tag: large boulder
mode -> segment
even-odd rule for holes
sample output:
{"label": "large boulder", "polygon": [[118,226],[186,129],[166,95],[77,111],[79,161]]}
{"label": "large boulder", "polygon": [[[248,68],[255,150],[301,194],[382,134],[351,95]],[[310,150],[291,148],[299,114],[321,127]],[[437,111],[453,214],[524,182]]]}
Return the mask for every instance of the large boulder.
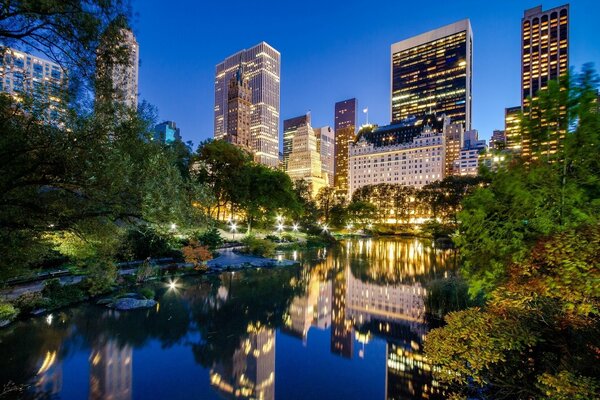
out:
{"label": "large boulder", "polygon": [[114,302],[109,306],[118,310],[130,310],[144,308],[151,308],[157,305],[156,300],[152,300],[129,298],[121,298],[114,301]]}

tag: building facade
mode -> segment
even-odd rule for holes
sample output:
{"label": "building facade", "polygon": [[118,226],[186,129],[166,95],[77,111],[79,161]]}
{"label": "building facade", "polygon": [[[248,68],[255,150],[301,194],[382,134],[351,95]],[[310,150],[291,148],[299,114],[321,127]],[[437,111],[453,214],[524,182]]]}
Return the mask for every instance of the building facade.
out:
{"label": "building facade", "polygon": [[311,194],[314,198],[319,191],[328,184],[328,176],[322,172],[321,156],[317,148],[317,139],[310,124],[306,123],[298,126],[292,140],[292,147],[287,164],[287,173],[293,181],[304,180],[310,185],[311,190]]}
{"label": "building facade", "polygon": [[[113,49],[109,51],[100,51],[97,60],[97,67],[98,81],[110,87],[101,87],[96,94],[97,100],[109,100],[123,105],[128,108],[137,109],[138,103],[139,56],[139,45],[132,31],[122,27],[119,31],[119,43],[116,45],[117,49]],[[111,55],[121,51],[127,51],[127,60],[121,60]],[[114,46],[112,43],[113,39],[105,39],[101,46]]]}
{"label": "building facade", "polygon": [[462,123],[454,123],[447,126],[445,130],[446,136],[445,174],[445,176],[449,176],[455,174],[454,165],[455,161],[460,158],[460,151],[463,145],[464,128]]}
{"label": "building facade", "polygon": [[[568,73],[569,63],[569,4],[543,11],[542,5],[525,11],[521,23],[521,47],[522,51],[521,88],[521,106],[526,113],[530,112],[530,99],[535,99],[539,90],[547,88],[550,81],[555,81]],[[536,158],[536,153],[543,152],[550,156],[558,150],[561,140],[566,134],[566,126],[561,126],[554,130],[557,132],[546,140],[540,142],[531,138],[527,132],[522,133],[522,155],[526,160]]]}
{"label": "building facade", "polygon": [[522,110],[520,106],[510,107],[505,109],[505,128],[504,130],[506,138],[506,149],[514,153],[520,153],[522,148],[521,132],[520,121],[520,117]]}
{"label": "building facade", "polygon": [[280,107],[280,53],[264,41],[249,49],[243,50],[227,58],[216,66],[215,88],[214,125],[214,138],[224,140],[227,134],[228,118],[229,83],[238,70],[242,64],[252,93],[251,100],[250,134],[251,138],[251,149],[257,162],[275,168],[279,166],[279,129]]}
{"label": "building facade", "polygon": [[480,155],[486,151],[486,144],[485,140],[479,140],[477,130],[466,131],[464,135],[463,147],[461,148],[459,158],[454,163],[454,167],[455,175],[462,176],[477,176],[479,172],[479,165]]}
{"label": "building facade", "polygon": [[287,169],[288,159],[289,161],[289,156],[292,150],[292,142],[295,135],[299,127],[307,124],[310,125],[311,123],[311,114],[307,112],[307,114],[291,118],[284,120],[283,125],[283,163],[284,169]]}
{"label": "building facade", "polygon": [[453,122],[463,124],[467,131],[471,126],[472,80],[473,59],[472,55],[473,39],[470,21],[466,19],[396,43],[391,46],[391,118],[392,124],[412,116],[417,117],[433,112],[439,115],[446,114]]}
{"label": "building facade", "polygon": [[[395,135],[390,131],[394,125],[380,128],[359,137],[356,143],[351,144],[349,153],[350,189],[350,195],[363,186],[384,183],[404,185],[419,188],[445,177],[446,164],[445,160],[446,152],[446,130],[450,124],[448,118],[439,118],[429,115],[417,120],[409,119],[404,123],[408,126],[397,128]],[[395,140],[394,136],[398,137],[406,130],[413,131],[418,128],[418,133],[408,136],[403,140]],[[381,131],[385,133],[383,137],[389,133],[389,140],[379,140]]]}
{"label": "building facade", "polygon": [[490,142],[490,146],[492,149],[499,150],[506,148],[507,139],[505,130],[494,130],[491,137]]}
{"label": "building facade", "polygon": [[335,137],[333,129],[329,126],[325,126],[320,128],[314,128],[315,135],[317,139],[317,151],[320,153],[321,157],[322,172],[327,174],[329,187],[334,185],[335,155]]}
{"label": "building facade", "polygon": [[227,128],[224,140],[240,147],[251,152],[251,134],[250,127],[251,123],[252,99],[252,92],[244,72],[243,65],[240,65],[234,76],[230,79],[228,88],[227,115]]}
{"label": "building facade", "polygon": [[0,91],[9,94],[18,102],[23,101],[25,96],[31,96],[46,112],[45,114],[49,121],[57,121],[64,110],[66,105],[67,73],[57,64],[52,62],[15,49],[0,47]]}
{"label": "building facade", "polygon": [[158,142],[165,143],[172,143],[176,141],[182,141],[181,137],[180,130],[176,125],[175,121],[165,121],[156,125],[154,131],[154,135],[153,139]]}
{"label": "building facade", "polygon": [[335,103],[334,134],[335,134],[334,179],[334,185],[340,192],[348,192],[348,154],[349,144],[355,140],[357,128],[357,110],[358,104],[356,98],[349,99]]}

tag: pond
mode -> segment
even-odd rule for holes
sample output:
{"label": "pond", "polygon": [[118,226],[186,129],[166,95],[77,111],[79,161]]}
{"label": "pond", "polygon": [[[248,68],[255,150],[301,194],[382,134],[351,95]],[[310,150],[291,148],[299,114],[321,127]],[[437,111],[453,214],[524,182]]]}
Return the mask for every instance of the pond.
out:
{"label": "pond", "polygon": [[157,305],[154,309],[120,312],[93,305],[82,305],[14,324],[0,332],[0,391],[8,383],[28,386],[24,393],[10,395],[6,398],[99,399],[127,400],[132,399],[250,398],[263,399],[444,399],[445,388],[432,378],[432,368],[423,354],[423,342],[428,332],[424,302],[427,282],[453,274],[456,258],[454,251],[435,249],[429,241],[414,239],[364,239],[347,241],[330,248],[287,252],[283,257],[300,260],[300,267],[248,270],[179,280],[176,288],[159,287]]}

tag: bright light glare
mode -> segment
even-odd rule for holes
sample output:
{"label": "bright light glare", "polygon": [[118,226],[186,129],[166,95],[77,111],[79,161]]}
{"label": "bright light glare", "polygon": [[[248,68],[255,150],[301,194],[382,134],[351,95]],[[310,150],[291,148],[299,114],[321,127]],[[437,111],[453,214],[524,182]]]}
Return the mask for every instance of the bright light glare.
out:
{"label": "bright light glare", "polygon": [[53,314],[49,314],[46,318],[46,323],[49,325],[51,325],[54,317],[53,318]]}
{"label": "bright light glare", "polygon": [[300,229],[299,228],[298,224],[293,224],[292,229],[294,229],[292,230],[296,232]]}
{"label": "bright light glare", "polygon": [[237,229],[237,225],[234,223],[232,223],[230,228],[231,230],[231,231],[235,232]]}
{"label": "bright light glare", "polygon": [[284,228],[284,227],[281,223],[277,225],[277,229],[278,231],[282,231]]}
{"label": "bright light glare", "polygon": [[351,230],[353,227],[353,225],[351,224],[349,224],[345,227],[349,230]]}
{"label": "bright light glare", "polygon": [[171,230],[175,230],[177,229],[177,225],[174,223],[173,222],[170,226]]}
{"label": "bright light glare", "polygon": [[169,289],[170,290],[174,290],[178,288],[179,286],[177,279],[170,279],[167,285]]}
{"label": "bright light glare", "polygon": [[323,225],[322,230],[323,228],[323,231],[327,232],[328,230],[328,226],[327,225]]}

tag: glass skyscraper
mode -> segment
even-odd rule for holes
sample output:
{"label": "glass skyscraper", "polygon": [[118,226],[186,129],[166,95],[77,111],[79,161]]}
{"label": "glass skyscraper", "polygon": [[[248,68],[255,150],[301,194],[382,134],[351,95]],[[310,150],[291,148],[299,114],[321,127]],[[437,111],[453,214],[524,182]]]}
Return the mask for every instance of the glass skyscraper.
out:
{"label": "glass skyscraper", "polygon": [[250,124],[251,148],[257,162],[273,167],[277,167],[279,163],[279,129],[280,107],[280,53],[264,41],[247,50],[242,50],[227,58],[216,66],[215,90],[214,125],[214,139],[225,139],[228,125],[228,94],[229,82],[242,64],[252,95],[251,120]]}
{"label": "glass skyscraper", "polygon": [[471,128],[472,80],[472,33],[470,21],[466,19],[396,43],[391,46],[391,123],[399,122],[409,117],[420,117],[427,113],[433,112],[440,116],[444,113],[454,123],[462,123],[467,131]]}
{"label": "glass skyscraper", "polygon": [[335,123],[334,127],[335,135],[335,159],[334,182],[336,189],[343,191],[348,191],[348,159],[349,143],[355,140],[357,125],[357,102],[356,98],[346,100],[335,103]]}

